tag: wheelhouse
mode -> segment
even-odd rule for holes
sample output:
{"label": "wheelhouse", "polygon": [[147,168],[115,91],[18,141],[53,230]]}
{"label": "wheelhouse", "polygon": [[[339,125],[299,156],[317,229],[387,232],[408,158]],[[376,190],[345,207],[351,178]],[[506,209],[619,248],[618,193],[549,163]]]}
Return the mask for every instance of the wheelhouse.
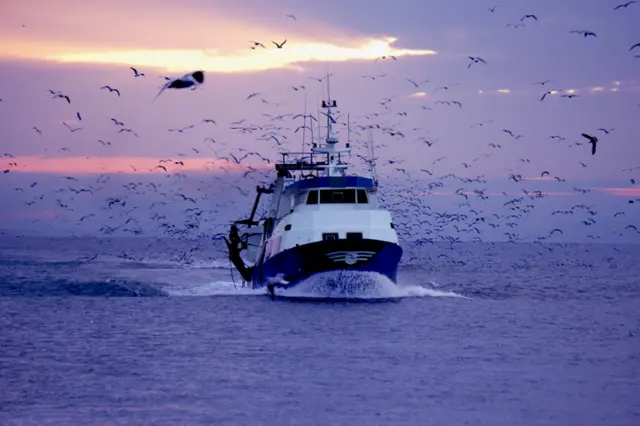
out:
{"label": "wheelhouse", "polygon": [[323,206],[329,205],[333,208],[362,209],[374,209],[378,208],[376,193],[376,188],[372,179],[354,176],[344,177],[324,177],[301,180],[295,182],[288,187],[285,192],[285,197],[289,197],[291,203],[287,209],[281,209],[281,215],[285,215],[294,211],[312,209],[323,209]]}

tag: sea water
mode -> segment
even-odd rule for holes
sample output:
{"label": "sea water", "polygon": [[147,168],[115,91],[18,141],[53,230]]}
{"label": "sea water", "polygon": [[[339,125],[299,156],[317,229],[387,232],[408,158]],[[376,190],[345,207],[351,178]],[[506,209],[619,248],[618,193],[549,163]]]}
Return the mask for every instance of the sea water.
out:
{"label": "sea water", "polygon": [[640,246],[506,243],[407,244],[397,286],[382,277],[344,273],[314,278],[289,291],[288,297],[272,301],[264,291],[244,288],[219,242],[175,240],[7,237],[0,237],[0,424],[87,424],[406,425],[640,425]]}

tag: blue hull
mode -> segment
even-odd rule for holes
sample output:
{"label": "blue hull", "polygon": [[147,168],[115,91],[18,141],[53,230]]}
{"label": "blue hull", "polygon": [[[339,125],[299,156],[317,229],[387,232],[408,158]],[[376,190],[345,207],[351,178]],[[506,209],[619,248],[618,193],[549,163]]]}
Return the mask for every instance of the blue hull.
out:
{"label": "blue hull", "polygon": [[376,240],[365,239],[355,240],[339,239],[328,241],[322,241],[295,247],[284,251],[273,256],[263,263],[255,267],[252,282],[253,288],[259,288],[271,284],[275,287],[284,287],[289,288],[317,273],[340,270],[375,272],[387,277],[395,283],[397,279],[398,265],[402,255],[402,248],[397,244]]}

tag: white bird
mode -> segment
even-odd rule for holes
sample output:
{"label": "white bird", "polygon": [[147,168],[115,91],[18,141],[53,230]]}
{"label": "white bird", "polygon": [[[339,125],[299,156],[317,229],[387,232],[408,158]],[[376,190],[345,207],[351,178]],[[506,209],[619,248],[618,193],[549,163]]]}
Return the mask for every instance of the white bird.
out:
{"label": "white bird", "polygon": [[134,67],[128,67],[135,73],[134,77],[138,77],[145,76],[145,74],[143,73],[138,72]]}

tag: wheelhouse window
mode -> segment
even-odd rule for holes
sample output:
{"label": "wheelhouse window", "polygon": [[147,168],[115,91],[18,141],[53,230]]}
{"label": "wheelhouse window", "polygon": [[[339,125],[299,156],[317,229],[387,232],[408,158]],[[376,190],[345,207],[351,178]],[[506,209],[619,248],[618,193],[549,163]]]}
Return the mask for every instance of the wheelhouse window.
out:
{"label": "wheelhouse window", "polygon": [[308,192],[307,200],[306,204],[318,204],[318,192],[317,190],[313,190]]}
{"label": "wheelhouse window", "polygon": [[356,204],[356,189],[325,189],[320,191],[320,204]]}
{"label": "wheelhouse window", "polygon": [[368,199],[367,195],[366,190],[362,189],[358,189],[357,192],[357,203],[360,204],[366,204],[368,203]]}

